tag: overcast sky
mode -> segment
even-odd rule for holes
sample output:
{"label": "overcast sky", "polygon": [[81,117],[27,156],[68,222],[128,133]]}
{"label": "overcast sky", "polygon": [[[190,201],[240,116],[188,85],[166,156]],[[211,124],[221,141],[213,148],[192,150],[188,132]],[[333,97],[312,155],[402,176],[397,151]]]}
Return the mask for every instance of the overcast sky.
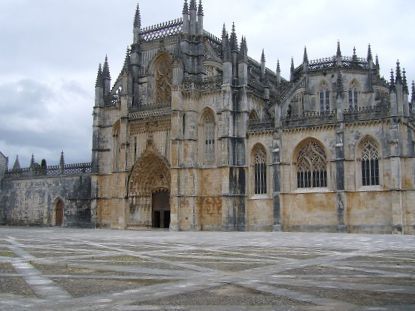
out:
{"label": "overcast sky", "polygon": [[[117,77],[123,63],[126,48],[132,42],[132,24],[137,0],[0,0],[0,150],[9,157],[10,166],[18,153],[22,166],[28,166],[32,152],[38,162],[45,157],[49,165],[58,162],[61,150],[65,152],[66,162],[90,162],[92,115],[95,81],[98,64],[108,54],[113,80]],[[354,45],[359,57],[366,57],[368,43],[372,45],[373,53],[379,55],[382,75],[388,76],[398,57],[407,71],[408,80],[412,81],[415,77],[414,47],[415,43],[415,7],[412,0],[260,0],[204,0],[205,29],[219,37],[224,22],[229,27],[235,20],[238,37],[246,35],[250,56],[259,61],[262,47],[266,52],[267,67],[275,70],[277,59],[280,59],[284,77],[288,76],[291,56],[297,66],[302,60],[303,50],[306,45],[310,60],[335,55],[337,41],[340,40],[343,54],[351,56]],[[140,0],[143,27],[181,17],[183,0]]]}

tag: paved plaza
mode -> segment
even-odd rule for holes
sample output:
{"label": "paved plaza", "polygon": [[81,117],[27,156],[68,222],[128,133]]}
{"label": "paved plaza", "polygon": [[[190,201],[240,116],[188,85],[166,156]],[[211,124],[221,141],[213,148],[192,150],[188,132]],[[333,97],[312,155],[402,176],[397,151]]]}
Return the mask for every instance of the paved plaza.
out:
{"label": "paved plaza", "polygon": [[0,227],[0,310],[351,310],[415,310],[415,237],[392,235],[359,235],[316,233],[255,233],[136,231],[87,230],[46,228],[18,228]]}

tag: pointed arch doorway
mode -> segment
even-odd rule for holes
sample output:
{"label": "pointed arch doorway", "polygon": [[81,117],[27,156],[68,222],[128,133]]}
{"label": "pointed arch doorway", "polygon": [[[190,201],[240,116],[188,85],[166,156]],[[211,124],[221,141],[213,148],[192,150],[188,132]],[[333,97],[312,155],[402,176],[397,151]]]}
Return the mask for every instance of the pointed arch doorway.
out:
{"label": "pointed arch doorway", "polygon": [[63,226],[64,218],[64,202],[61,200],[63,199],[58,199],[55,204],[54,216],[54,225],[58,227],[59,227]]}
{"label": "pointed arch doorway", "polygon": [[144,153],[133,167],[129,180],[129,190],[128,197],[129,201],[128,228],[140,227],[153,228],[161,228],[168,229],[170,226],[170,169],[167,160],[159,154],[151,143]]}

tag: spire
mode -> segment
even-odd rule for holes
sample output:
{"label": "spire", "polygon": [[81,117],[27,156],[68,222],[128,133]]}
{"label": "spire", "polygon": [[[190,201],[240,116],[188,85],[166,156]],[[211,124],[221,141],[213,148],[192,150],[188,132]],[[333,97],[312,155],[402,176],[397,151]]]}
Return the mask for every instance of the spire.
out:
{"label": "spire", "polygon": [[409,95],[408,85],[407,83],[406,72],[405,68],[403,68],[403,87],[404,93]]}
{"label": "spire", "polygon": [[239,59],[244,62],[247,62],[248,60],[248,55],[247,50],[248,52],[247,46],[246,39],[243,35],[241,39],[240,50]]}
{"label": "spire", "polygon": [[196,1],[195,0],[191,0],[190,3],[190,10],[195,10],[196,12]]}
{"label": "spire", "polygon": [[376,55],[375,60],[375,65],[377,70],[379,71],[380,68],[378,55]]}
{"label": "spire", "polygon": [[304,64],[308,64],[309,63],[307,51],[307,50],[306,46],[304,49],[303,62]]}
{"label": "spire", "polygon": [[231,61],[231,50],[229,41],[229,37],[225,29],[225,24],[224,27],[222,41],[222,53],[224,62],[228,62]]}
{"label": "spire", "polygon": [[222,39],[224,39],[227,35],[226,26],[224,22],[222,30]]}
{"label": "spire", "polygon": [[279,86],[281,81],[281,71],[279,59],[277,61],[276,75],[277,79],[277,86]]}
{"label": "spire", "polygon": [[402,83],[402,77],[401,73],[400,64],[399,60],[397,60],[396,69],[396,76],[395,83],[398,84],[398,83]]}
{"label": "spire", "polygon": [[35,163],[35,158],[33,153],[31,157],[30,167],[32,168],[33,167]]}
{"label": "spire", "polygon": [[290,81],[293,82],[294,80],[294,70],[295,70],[294,66],[294,62],[293,58],[291,58],[291,62],[290,73]]}
{"label": "spire", "polygon": [[184,1],[183,12],[182,10],[183,15],[188,15],[189,13],[189,9],[187,0]]}
{"label": "spire", "polygon": [[230,38],[230,46],[232,51],[237,51],[238,47],[237,37],[236,34],[235,27],[235,23],[233,23],[232,28],[232,30]]}
{"label": "spire", "polygon": [[336,57],[342,57],[342,55],[340,45],[340,41],[338,41],[337,44],[337,48]]}
{"label": "spire", "polygon": [[202,2],[203,1],[199,0],[198,10],[198,14],[199,16],[203,16],[204,14]]}
{"label": "spire", "polygon": [[393,69],[391,69],[390,78],[390,89],[391,91],[395,90],[395,82]]}
{"label": "spire", "polygon": [[18,155],[17,154],[15,161],[13,165],[13,171],[20,170],[21,168]]}
{"label": "spire", "polygon": [[369,43],[368,47],[368,51],[367,60],[368,62],[372,62],[373,60],[372,52],[371,50],[371,46]]}
{"label": "spire", "polygon": [[103,85],[103,77],[101,64],[99,64],[99,66],[97,76],[95,87],[102,87]]}
{"label": "spire", "polygon": [[356,49],[354,46],[353,50],[353,54],[352,59],[353,61],[357,61]]}
{"label": "spire", "polygon": [[142,29],[141,28],[141,15],[139,5],[139,3],[137,3],[137,4],[134,20],[134,28]]}
{"label": "spire", "polygon": [[266,75],[265,72],[266,74],[266,69],[265,64],[266,66],[266,61],[264,49],[263,48],[261,55],[261,79],[264,80],[265,80]]}
{"label": "spire", "polygon": [[64,167],[65,163],[64,157],[64,153],[62,150],[60,157],[60,162],[59,162],[61,167]]}
{"label": "spire", "polygon": [[124,62],[123,69],[124,72],[128,72],[129,71],[130,63],[130,51],[128,47],[127,46],[126,54]]}
{"label": "spire", "polygon": [[108,58],[106,55],[105,60],[102,73],[103,74],[103,78],[106,79],[111,79],[109,68],[108,62]]}

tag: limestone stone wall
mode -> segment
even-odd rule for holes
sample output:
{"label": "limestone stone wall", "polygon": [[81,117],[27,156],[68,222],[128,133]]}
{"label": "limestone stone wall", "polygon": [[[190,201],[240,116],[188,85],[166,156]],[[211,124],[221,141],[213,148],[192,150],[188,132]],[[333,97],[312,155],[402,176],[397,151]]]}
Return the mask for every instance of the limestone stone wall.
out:
{"label": "limestone stone wall", "polygon": [[0,194],[0,209],[4,209],[4,215],[6,223],[10,225],[39,225],[41,226],[54,225],[55,210],[58,201],[63,200],[64,208],[63,226],[68,227],[74,226],[79,227],[86,226],[91,227],[91,179],[89,175],[82,175],[80,176],[66,176],[42,178],[18,179],[13,180],[9,179],[3,180],[2,191]]}
{"label": "limestone stone wall", "polygon": [[[394,157],[389,131],[390,124],[386,122],[375,122],[364,126],[351,124],[345,127],[344,142],[345,157],[344,166],[344,176],[338,176],[335,165],[336,155],[335,151],[336,145],[335,129],[329,127],[289,131],[285,131],[282,137],[281,182],[282,187],[281,212],[283,230],[326,230],[335,231],[341,215],[336,212],[340,202],[336,202],[336,180],[344,177],[345,185],[345,200],[341,203],[344,210],[344,224],[349,232],[388,233],[404,231],[408,233],[414,231],[414,209],[413,198],[414,180],[413,157],[404,158]],[[328,181],[327,189],[298,189],[296,182],[296,151],[303,140],[309,138],[317,139],[324,147],[327,159]],[[380,184],[375,186],[362,186],[361,163],[361,142],[368,137],[373,140],[379,150],[379,176]],[[399,146],[403,153],[409,153],[408,142],[403,138]]]}
{"label": "limestone stone wall", "polygon": [[8,163],[8,158],[5,156],[0,151],[0,181],[1,181],[3,177],[5,172],[6,172]]}
{"label": "limestone stone wall", "polygon": [[282,225],[284,231],[314,231],[335,232],[337,227],[337,221],[335,193],[331,192],[322,193],[320,192],[310,193],[304,192],[302,193],[286,194],[282,195],[282,208],[281,212],[282,216]]}

